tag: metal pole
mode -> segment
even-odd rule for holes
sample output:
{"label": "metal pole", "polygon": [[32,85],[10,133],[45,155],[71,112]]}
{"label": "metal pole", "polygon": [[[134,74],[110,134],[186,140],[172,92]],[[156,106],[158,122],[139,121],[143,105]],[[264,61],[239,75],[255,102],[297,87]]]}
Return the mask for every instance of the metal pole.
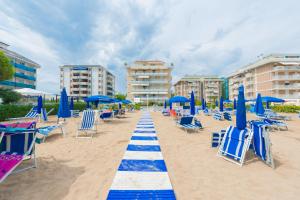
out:
{"label": "metal pole", "polygon": [[148,93],[147,96],[147,111],[149,111],[148,106]]}

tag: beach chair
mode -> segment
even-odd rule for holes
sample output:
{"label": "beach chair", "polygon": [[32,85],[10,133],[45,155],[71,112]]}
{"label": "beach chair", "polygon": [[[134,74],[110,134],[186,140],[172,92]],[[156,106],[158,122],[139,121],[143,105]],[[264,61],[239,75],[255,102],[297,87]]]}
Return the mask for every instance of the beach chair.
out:
{"label": "beach chair", "polygon": [[230,126],[227,129],[220,146],[218,152],[218,156],[219,156],[225,159],[241,166],[243,165],[245,158],[246,153],[248,150],[252,140],[253,134],[251,130],[246,128],[247,129],[240,130],[236,127]]}
{"label": "beach chair", "polygon": [[223,115],[223,117],[225,120],[232,121],[232,118],[230,113],[228,112],[224,112]]}
{"label": "beach chair", "polygon": [[112,119],[113,115],[113,113],[111,112],[104,112],[100,114],[100,118],[104,121],[108,121],[108,120]]}
{"label": "beach chair", "polygon": [[214,119],[217,120],[221,121],[225,119],[224,118],[223,113],[219,112],[216,112],[213,116]]}
{"label": "beach chair", "polygon": [[[1,128],[0,131],[1,135],[0,136],[0,183],[4,181],[5,178],[13,172],[14,173],[22,172],[22,171],[37,167],[35,151],[36,129],[16,128]],[[20,169],[15,170],[24,160],[32,160],[32,163]]]}
{"label": "beach chair", "polygon": [[76,118],[80,117],[80,111],[78,110],[71,110],[71,117]]}
{"label": "beach chair", "polygon": [[38,120],[40,116],[40,114],[39,114],[36,106],[32,108],[31,109],[24,117],[14,118],[9,118],[9,120]]}
{"label": "beach chair", "polygon": [[185,117],[181,117],[181,119],[176,123],[179,127],[184,129],[188,132],[190,130],[199,130],[201,127],[202,129],[202,127],[201,123],[197,125],[193,124],[192,121],[193,123],[193,119],[194,117],[192,116],[183,116]]}
{"label": "beach chair", "polygon": [[206,109],[203,110],[204,115],[209,116],[213,115],[212,114],[211,110],[210,110],[206,108]]}
{"label": "beach chair", "polygon": [[211,146],[212,148],[216,148],[220,146],[223,138],[226,132],[226,130],[222,130],[219,132],[213,132],[211,136]]}
{"label": "beach chair", "polygon": [[251,127],[253,134],[253,143],[252,141],[253,150],[256,156],[260,158],[263,161],[269,166],[273,168],[275,167],[271,151],[271,143],[269,137],[269,133],[267,129],[266,130],[266,125],[264,122],[260,121],[251,121]]}
{"label": "beach chair", "polygon": [[46,108],[42,108],[41,112],[41,116],[40,114],[42,120],[45,122],[48,122],[48,116],[53,110],[54,112],[54,108],[53,108],[49,110],[51,111],[47,112]]}
{"label": "beach chair", "polygon": [[170,111],[167,109],[163,109],[162,112],[163,116],[170,116]]}
{"label": "beach chair", "polygon": [[65,136],[64,125],[64,123],[59,123],[61,124],[57,124],[48,126],[40,127],[37,129],[39,134],[42,135],[42,138],[39,138],[38,136],[37,141],[38,143],[45,142],[46,138],[54,131],[58,129],[62,130],[61,131],[61,133],[64,137]]}
{"label": "beach chair", "polygon": [[[92,110],[84,110],[83,113],[81,121],[77,130],[77,134],[76,137],[79,138],[92,138],[93,134],[97,132],[96,119],[96,111]],[[83,136],[80,135],[80,131],[81,132],[87,133],[85,134],[88,135],[89,132],[90,134],[90,136]]]}
{"label": "beach chair", "polygon": [[278,130],[288,130],[288,127],[286,123],[280,121],[274,120],[267,118],[266,118],[262,121],[264,122],[273,128],[277,129]]}

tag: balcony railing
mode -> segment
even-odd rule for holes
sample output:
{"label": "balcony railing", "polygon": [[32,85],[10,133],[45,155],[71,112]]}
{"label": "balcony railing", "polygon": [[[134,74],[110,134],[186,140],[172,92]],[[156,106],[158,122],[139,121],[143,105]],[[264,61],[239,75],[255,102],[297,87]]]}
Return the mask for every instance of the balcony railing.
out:
{"label": "balcony railing", "polygon": [[273,85],[273,89],[300,89],[300,84],[293,84],[287,85],[283,85],[275,84],[277,85]]}
{"label": "balcony railing", "polygon": [[278,75],[276,76],[277,75],[273,76],[273,80],[300,80],[300,75]]}
{"label": "balcony railing", "polygon": [[153,84],[157,83],[159,84],[163,83],[161,84],[165,83],[169,83],[169,81],[165,80],[151,80],[149,81],[131,81],[131,83],[136,84],[150,84],[155,83]]}
{"label": "balcony railing", "polygon": [[130,75],[135,76],[167,76],[168,74],[169,73],[157,72],[142,72],[138,73],[133,73]]}
{"label": "balcony railing", "polygon": [[300,66],[277,66],[273,68],[273,71],[300,71]]}

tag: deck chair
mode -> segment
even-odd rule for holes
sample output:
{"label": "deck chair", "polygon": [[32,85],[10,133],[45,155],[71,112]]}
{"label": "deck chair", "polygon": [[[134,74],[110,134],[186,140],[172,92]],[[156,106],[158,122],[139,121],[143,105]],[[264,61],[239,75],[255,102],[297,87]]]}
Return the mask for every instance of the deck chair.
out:
{"label": "deck chair", "polygon": [[224,119],[230,121],[232,121],[232,118],[230,113],[228,112],[224,112],[223,115]]}
{"label": "deck chair", "polygon": [[288,127],[286,123],[280,121],[274,120],[267,118],[266,117],[263,121],[267,124],[273,128],[278,129],[276,130],[281,130],[285,129],[283,130],[288,130]]}
{"label": "deck chair", "polygon": [[80,111],[78,110],[71,110],[71,117],[76,118],[80,117]]}
{"label": "deck chair", "polygon": [[[96,119],[96,111],[92,110],[84,110],[83,113],[81,121],[77,130],[77,134],[76,137],[79,138],[92,138],[93,134],[97,132]],[[89,132],[90,134],[90,136],[83,136],[80,135],[80,131],[81,132],[87,133],[85,134],[88,135]]]}
{"label": "deck chair", "polygon": [[253,134],[253,143],[252,141],[253,150],[256,156],[260,158],[263,161],[269,166],[273,168],[275,167],[271,151],[271,143],[269,137],[269,133],[266,128],[266,124],[264,122],[258,121],[251,121],[251,127]]}
{"label": "deck chair", "polygon": [[223,138],[226,132],[226,130],[222,130],[219,132],[213,132],[211,136],[211,146],[212,148],[216,148],[220,146]]}
{"label": "deck chair", "polygon": [[251,130],[246,128],[247,129],[240,130],[236,127],[230,126],[227,129],[225,134],[218,151],[218,156],[222,157],[227,160],[239,165],[242,166],[244,163],[246,153],[248,150],[252,140],[253,134]]}
{"label": "deck chair", "polygon": [[203,110],[204,115],[209,116],[213,115],[212,114],[210,110],[206,108]]}
{"label": "deck chair", "polygon": [[100,114],[100,118],[104,121],[106,121],[112,119],[113,115],[113,113],[111,112],[104,112]]}
{"label": "deck chair", "polygon": [[46,138],[54,131],[58,129],[62,130],[61,131],[61,133],[64,137],[65,136],[64,123],[60,123],[60,124],[51,125],[42,127],[40,127],[37,129],[39,134],[43,136],[40,139],[38,136],[37,140],[37,143],[45,142]]}
{"label": "deck chair", "polygon": [[[0,131],[1,135],[0,136],[0,183],[9,175],[13,172],[16,173],[24,171],[33,168],[37,167],[35,151],[36,129],[16,128],[1,128]],[[25,160],[32,160],[32,164],[26,167],[20,168],[22,169],[14,170]]]}
{"label": "deck chair", "polygon": [[216,112],[213,116],[214,119],[217,120],[222,121],[224,118],[223,113],[219,112]]}
{"label": "deck chair", "polygon": [[179,127],[184,129],[188,132],[190,130],[194,130],[192,131],[199,130],[201,128],[202,128],[201,122],[199,125],[199,123],[196,125],[191,122],[193,122],[193,118],[195,117],[191,116],[183,116],[185,117],[181,117],[181,119],[176,123]]}
{"label": "deck chair", "polygon": [[46,108],[42,108],[41,112],[41,116],[40,114],[42,120],[45,122],[49,122],[48,120],[48,116],[53,110],[54,112],[54,108],[50,109],[50,110],[51,111],[47,112]]}
{"label": "deck chair", "polygon": [[13,118],[9,118],[9,120],[38,120],[40,116],[40,114],[39,114],[36,106],[32,108],[31,109],[24,117]]}

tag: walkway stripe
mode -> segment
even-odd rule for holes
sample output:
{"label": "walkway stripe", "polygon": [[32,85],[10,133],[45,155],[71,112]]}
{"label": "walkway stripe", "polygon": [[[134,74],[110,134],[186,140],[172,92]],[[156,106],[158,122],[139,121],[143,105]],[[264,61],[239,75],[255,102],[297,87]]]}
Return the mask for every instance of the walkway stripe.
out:
{"label": "walkway stripe", "polygon": [[153,122],[149,113],[144,113],[138,123],[133,133],[125,153],[112,184],[107,199],[119,200],[140,199],[176,199],[175,194],[173,189],[167,172],[167,168],[163,158],[154,126]]}

